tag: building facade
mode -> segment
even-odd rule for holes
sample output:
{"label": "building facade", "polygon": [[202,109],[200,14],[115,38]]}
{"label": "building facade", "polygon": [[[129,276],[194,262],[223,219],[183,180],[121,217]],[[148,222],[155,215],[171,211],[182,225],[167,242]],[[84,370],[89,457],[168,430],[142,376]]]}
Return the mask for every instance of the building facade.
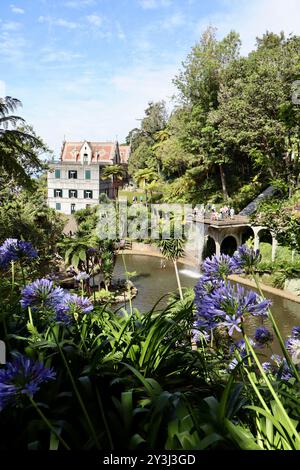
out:
{"label": "building facade", "polygon": [[106,194],[110,199],[114,197],[115,191],[113,179],[107,180],[101,180],[101,174],[104,167],[108,165],[121,164],[126,166],[128,161],[130,150],[129,146],[123,145],[119,145],[118,142],[64,142],[62,148],[61,157],[59,161],[53,161],[49,163],[50,171],[49,169],[47,178],[48,194],[48,206],[68,215],[76,211],[99,203],[99,198],[101,194]]}

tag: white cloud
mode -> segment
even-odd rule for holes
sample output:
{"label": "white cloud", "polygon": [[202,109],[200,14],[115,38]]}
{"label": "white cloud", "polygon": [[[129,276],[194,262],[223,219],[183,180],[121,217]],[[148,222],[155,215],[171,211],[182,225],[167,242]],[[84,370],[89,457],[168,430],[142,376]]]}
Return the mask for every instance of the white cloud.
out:
{"label": "white cloud", "polygon": [[47,48],[46,48],[42,50],[42,53],[41,62],[48,64],[47,63],[61,62],[64,63],[73,61],[74,59],[78,59],[84,57],[80,54],[74,53],[69,51],[59,50],[54,50]]}
{"label": "white cloud", "polygon": [[129,131],[138,125],[138,119],[142,118],[149,101],[168,100],[174,93],[172,79],[177,71],[177,65],[172,64],[159,67],[144,66],[127,69],[109,79],[103,79],[87,70],[80,76],[71,81],[45,83],[44,85],[47,90],[47,113],[42,112],[42,92],[37,95],[26,96],[22,95],[23,107],[22,114],[27,121],[33,125],[37,133],[42,136],[48,145],[59,155],[64,134],[68,140],[114,140],[117,133],[120,143],[124,140]]}
{"label": "white cloud", "polygon": [[12,34],[11,35],[9,31],[5,31],[0,34],[0,56],[14,63],[19,65],[23,59],[25,47],[27,43],[21,35],[17,34]]}
{"label": "white cloud", "polygon": [[10,4],[11,11],[16,14],[24,14],[25,12],[26,11],[22,8],[16,6],[12,4],[11,6]]}
{"label": "white cloud", "polygon": [[6,95],[6,83],[2,80],[0,80],[0,98],[3,97],[7,96]]}
{"label": "white cloud", "polygon": [[56,25],[62,27],[66,29],[70,29],[70,30],[74,29],[79,28],[80,25],[78,23],[70,21],[60,18],[53,18],[49,16],[41,16],[38,18],[38,22],[41,23],[47,23],[50,25]]}
{"label": "white cloud", "polygon": [[139,2],[140,6],[144,9],[154,9],[162,7],[169,7],[172,3],[172,1],[170,0],[139,0]]}
{"label": "white cloud", "polygon": [[123,29],[121,25],[117,20],[116,23],[116,33],[118,38],[123,41],[126,40],[126,36]]}
{"label": "white cloud", "polygon": [[58,18],[55,22],[56,25],[69,29],[76,29],[78,26],[79,25],[75,22],[68,21],[64,19]]}
{"label": "white cloud", "polygon": [[69,0],[64,3],[64,6],[71,8],[80,8],[90,6],[92,6],[96,4],[95,0]]}
{"label": "white cloud", "polygon": [[22,23],[14,22],[4,22],[2,25],[2,30],[5,31],[15,31],[19,30],[22,25],[20,24]]}
{"label": "white cloud", "polygon": [[218,35],[223,36],[233,29],[240,33],[243,43],[242,52],[245,54],[254,48],[256,37],[261,36],[268,30],[277,33],[283,30],[287,35],[291,33],[300,34],[300,25],[299,21],[300,13],[300,2],[297,0],[285,0],[283,3],[282,0],[252,0],[251,2],[244,0],[224,0],[223,5],[228,10],[222,13],[208,16],[200,20],[194,29],[198,39],[203,30],[210,24],[215,25],[218,29]]}
{"label": "white cloud", "polygon": [[103,18],[101,16],[94,13],[95,14],[88,15],[86,18],[88,22],[94,26],[99,27],[103,24]]}
{"label": "white cloud", "polygon": [[165,29],[169,30],[177,28],[185,24],[185,18],[183,14],[179,12],[177,12],[172,15],[168,16],[164,21],[162,21],[161,26],[164,30]]}

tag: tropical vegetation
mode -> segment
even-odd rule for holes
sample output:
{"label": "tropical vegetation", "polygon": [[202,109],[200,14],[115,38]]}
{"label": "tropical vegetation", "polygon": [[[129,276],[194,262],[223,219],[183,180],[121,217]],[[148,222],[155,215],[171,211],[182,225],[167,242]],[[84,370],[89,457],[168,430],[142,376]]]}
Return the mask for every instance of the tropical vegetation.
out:
{"label": "tropical vegetation", "polygon": [[[175,218],[168,238],[162,220],[156,244],[164,257],[173,263],[179,292],[168,294],[165,308],[154,302],[146,311],[139,311],[132,303],[129,279],[135,274],[127,271],[125,256],[123,260],[126,283],[122,285],[114,277],[114,269],[120,246],[120,239],[101,239],[98,230],[102,205],[110,200],[103,194],[98,205],[75,213],[76,234],[64,234],[65,217],[48,207],[44,171],[47,167],[39,156],[48,151],[44,143],[15,111],[21,104],[9,96],[0,101],[0,344],[5,345],[6,359],[0,366],[0,425],[5,431],[0,441],[0,450],[215,450],[300,450],[300,326],[296,323],[286,339],[272,312],[272,305],[261,290],[260,275],[270,271],[278,285],[284,285],[283,274],[299,276],[300,243],[299,210],[300,158],[299,109],[291,100],[292,85],[299,75],[299,37],[266,33],[248,56],[240,56],[240,37],[233,31],[220,41],[211,26],[192,49],[174,82],[178,92],[175,109],[168,115],[164,102],[150,102],[140,126],[129,133],[127,140],[132,149],[127,172],[145,196],[139,211],[149,217],[149,201],[227,204],[239,210],[270,184],[275,188],[274,195],[259,205],[252,220],[275,234],[280,245],[275,263],[270,261],[269,247],[262,245],[262,253],[245,244],[233,254],[207,257],[201,267],[202,275],[193,290],[182,287],[177,264],[184,253],[185,239],[174,237]],[[127,176],[118,164],[103,169],[101,178],[113,180],[116,200],[119,188]],[[233,274],[250,276],[256,283],[256,290],[246,289],[229,280]],[[127,295],[128,301],[116,305],[115,292]],[[250,321],[256,325],[254,333],[250,332]],[[131,201],[131,217],[137,206]]]}

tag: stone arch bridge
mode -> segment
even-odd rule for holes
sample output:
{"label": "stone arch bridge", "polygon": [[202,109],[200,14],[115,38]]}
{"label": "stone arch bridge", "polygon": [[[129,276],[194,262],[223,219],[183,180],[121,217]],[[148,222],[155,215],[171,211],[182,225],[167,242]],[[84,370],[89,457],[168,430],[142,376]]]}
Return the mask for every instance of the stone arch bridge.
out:
{"label": "stone arch bridge", "polygon": [[274,262],[276,254],[277,241],[274,233],[265,227],[261,226],[252,225],[248,216],[237,215],[232,218],[228,218],[221,220],[212,220],[209,218],[194,217],[191,222],[196,230],[198,241],[201,240],[197,246],[197,256],[198,261],[202,261],[202,256],[208,248],[217,255],[224,253],[233,254],[233,252],[250,238],[254,239],[254,248],[259,249],[260,242],[263,235],[268,238],[272,245],[272,259]]}

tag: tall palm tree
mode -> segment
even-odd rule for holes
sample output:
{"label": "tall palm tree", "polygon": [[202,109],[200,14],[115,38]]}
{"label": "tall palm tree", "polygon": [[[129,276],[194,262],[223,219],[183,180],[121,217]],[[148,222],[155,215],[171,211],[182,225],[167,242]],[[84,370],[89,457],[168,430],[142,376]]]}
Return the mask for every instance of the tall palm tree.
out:
{"label": "tall palm tree", "polygon": [[177,239],[172,238],[168,239],[159,240],[158,245],[162,254],[165,258],[172,261],[174,266],[180,297],[181,300],[183,300],[183,296],[181,283],[179,275],[177,263],[178,259],[184,255],[185,240],[181,239]]}
{"label": "tall palm tree", "polygon": [[24,119],[14,114],[16,110],[22,103],[17,99],[8,96],[4,98],[0,98],[0,172],[4,172],[9,178],[14,178],[19,185],[31,186],[31,180],[30,175],[34,172],[45,168],[45,163],[44,165],[38,156],[39,151],[47,152],[48,150],[41,140],[37,137],[32,129],[26,125]]}
{"label": "tall palm tree", "polygon": [[122,165],[116,165],[118,164],[115,165],[110,165],[105,167],[102,172],[101,179],[103,180],[107,180],[113,178],[113,185],[114,197],[116,198],[118,197],[118,193],[119,185],[115,183],[118,180],[122,182],[126,174],[126,171]]}

